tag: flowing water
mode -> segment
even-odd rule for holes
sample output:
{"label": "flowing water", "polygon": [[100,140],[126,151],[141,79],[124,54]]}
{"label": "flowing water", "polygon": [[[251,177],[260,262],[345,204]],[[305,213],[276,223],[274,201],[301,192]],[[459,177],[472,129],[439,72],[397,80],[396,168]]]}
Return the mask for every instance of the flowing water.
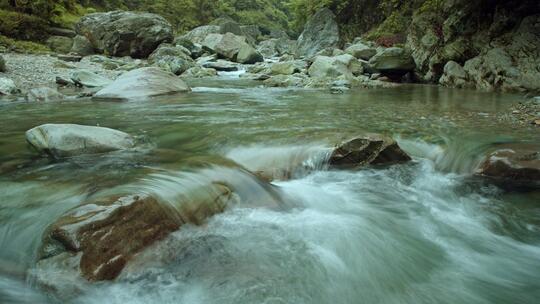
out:
{"label": "flowing water", "polygon": [[[188,95],[134,103],[99,103],[83,100],[39,104],[5,103],[0,105],[0,267],[0,303],[246,303],[538,303],[540,296],[540,193],[509,194],[469,177],[490,144],[509,142],[540,143],[539,129],[516,127],[500,117],[519,96],[421,86],[386,89],[355,90],[339,95],[314,90],[270,89],[226,75],[212,81],[190,81],[195,91]],[[60,215],[95,195],[128,189],[150,192],[169,200],[191,186],[217,177],[236,184],[239,194],[253,203],[239,204],[208,220],[204,226],[186,226],[138,255],[115,282],[94,283],[76,282],[63,273],[51,271],[45,275],[62,299],[49,298],[31,276],[43,233]],[[42,123],[74,123],[112,127],[138,136],[140,150],[52,161],[38,157],[25,145],[24,131]],[[365,132],[391,134],[415,160],[408,164],[354,171],[332,171],[323,166],[330,148],[341,141]],[[290,180],[273,182],[285,197],[286,208],[268,207],[274,193],[245,173],[239,166],[255,171],[268,167],[291,173]]]}

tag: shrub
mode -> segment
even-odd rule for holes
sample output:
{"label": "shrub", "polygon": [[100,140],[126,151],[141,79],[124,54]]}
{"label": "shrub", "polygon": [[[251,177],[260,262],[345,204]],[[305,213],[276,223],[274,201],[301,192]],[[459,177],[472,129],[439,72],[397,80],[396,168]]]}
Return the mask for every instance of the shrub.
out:
{"label": "shrub", "polygon": [[22,13],[0,10],[0,34],[17,39],[24,40],[42,41],[46,38],[47,32],[46,34],[47,23],[42,19],[38,17],[29,15]]}

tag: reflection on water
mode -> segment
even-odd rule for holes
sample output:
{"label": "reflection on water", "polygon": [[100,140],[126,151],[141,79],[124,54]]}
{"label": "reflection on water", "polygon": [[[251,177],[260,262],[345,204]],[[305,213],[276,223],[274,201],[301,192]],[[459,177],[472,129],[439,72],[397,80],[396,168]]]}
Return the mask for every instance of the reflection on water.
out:
{"label": "reflection on water", "polygon": [[[200,175],[209,176],[217,172],[255,200],[273,192],[255,184],[242,168],[257,171],[270,167],[296,179],[275,182],[292,208],[281,210],[240,206],[214,217],[203,227],[185,227],[139,255],[115,283],[86,284],[81,292],[69,295],[69,303],[508,303],[536,303],[540,295],[540,194],[503,194],[497,188],[467,180],[490,143],[515,141],[540,142],[539,129],[515,128],[497,114],[508,109],[518,96],[418,86],[387,90],[355,90],[340,96],[317,90],[262,89],[245,80],[193,80],[194,93],[138,103],[95,103],[85,100],[41,104],[11,103],[1,104],[0,161],[0,303],[44,303],[44,295],[25,281],[27,271],[33,267],[43,232],[58,216],[99,192],[135,185],[145,191],[153,191],[164,197],[199,181]],[[69,159],[58,163],[37,157],[25,146],[24,131],[42,123],[75,123],[111,127],[136,135],[154,148],[149,150]],[[328,171],[323,164],[332,145],[363,132],[385,133],[396,137],[403,148],[415,157],[413,163],[380,170]]]}

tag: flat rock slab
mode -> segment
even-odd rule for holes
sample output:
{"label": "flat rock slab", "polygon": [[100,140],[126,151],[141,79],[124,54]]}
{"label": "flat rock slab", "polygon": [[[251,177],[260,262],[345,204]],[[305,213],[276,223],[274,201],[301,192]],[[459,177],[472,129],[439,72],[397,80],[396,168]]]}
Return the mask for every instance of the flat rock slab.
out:
{"label": "flat rock slab", "polygon": [[113,82],[96,93],[93,97],[94,100],[103,101],[125,101],[140,100],[165,95],[170,95],[185,92],[189,92],[190,88],[182,80],[172,73],[164,71],[155,67],[146,67],[130,71],[120,76]]}
{"label": "flat rock slab", "polygon": [[51,156],[57,158],[74,156],[82,154],[95,154],[127,149],[134,147],[135,143],[134,139],[128,134],[120,131],[108,128],[70,124],[45,124],[26,131],[26,139],[30,145],[40,152]]}

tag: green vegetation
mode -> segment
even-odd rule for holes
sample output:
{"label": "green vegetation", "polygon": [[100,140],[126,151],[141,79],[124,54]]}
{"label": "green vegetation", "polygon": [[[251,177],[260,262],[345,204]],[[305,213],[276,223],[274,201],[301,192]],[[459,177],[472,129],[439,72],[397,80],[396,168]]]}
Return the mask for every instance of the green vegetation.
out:
{"label": "green vegetation", "polygon": [[46,46],[42,44],[34,42],[28,41],[23,41],[14,39],[1,35],[0,36],[0,48],[4,48],[8,50],[21,53],[38,54],[48,53],[52,51]]}

